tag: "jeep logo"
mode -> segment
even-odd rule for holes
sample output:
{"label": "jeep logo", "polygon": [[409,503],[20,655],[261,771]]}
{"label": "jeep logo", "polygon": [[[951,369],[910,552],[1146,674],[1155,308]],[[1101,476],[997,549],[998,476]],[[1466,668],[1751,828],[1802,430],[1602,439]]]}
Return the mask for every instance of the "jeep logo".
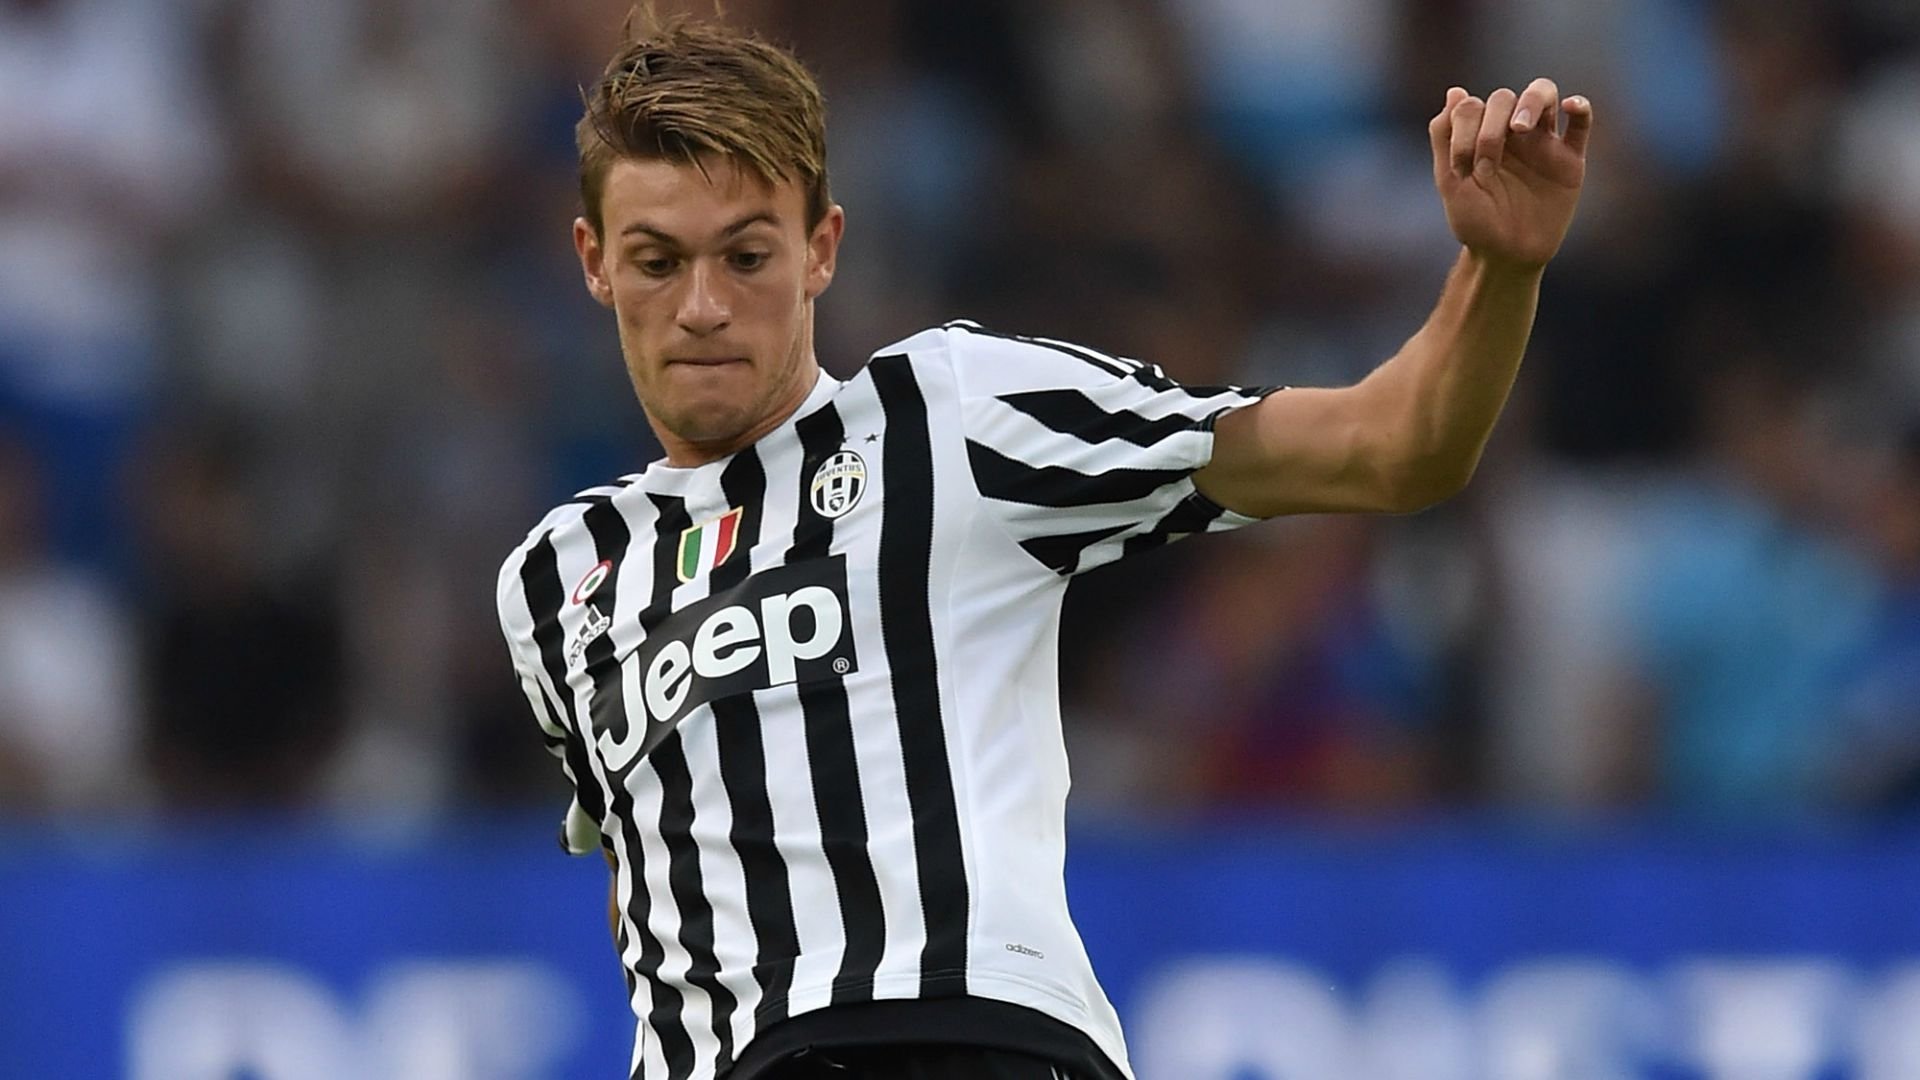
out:
{"label": "jeep logo", "polygon": [[735,588],[683,608],[660,623],[635,652],[622,660],[622,676],[631,713],[636,693],[650,723],[630,726],[619,741],[602,731],[597,742],[610,768],[619,769],[653,748],[677,720],[701,704],[763,688],[840,677],[859,669],[847,612],[846,565],[844,555],[771,569],[753,576]]}

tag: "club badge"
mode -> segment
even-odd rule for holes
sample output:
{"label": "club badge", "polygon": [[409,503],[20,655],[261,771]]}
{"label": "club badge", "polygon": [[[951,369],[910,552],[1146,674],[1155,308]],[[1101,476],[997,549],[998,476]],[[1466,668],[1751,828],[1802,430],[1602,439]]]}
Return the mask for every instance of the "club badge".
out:
{"label": "club badge", "polygon": [[810,497],[812,508],[819,514],[829,519],[843,517],[858,504],[866,486],[867,471],[864,461],[855,451],[843,449],[826,459],[816,471],[810,484]]}

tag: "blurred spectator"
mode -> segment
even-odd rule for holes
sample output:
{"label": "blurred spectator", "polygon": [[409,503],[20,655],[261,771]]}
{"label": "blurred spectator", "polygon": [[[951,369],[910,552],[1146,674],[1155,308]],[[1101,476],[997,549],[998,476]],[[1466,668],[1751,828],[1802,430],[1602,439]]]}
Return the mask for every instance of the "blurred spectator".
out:
{"label": "blurred spectator", "polygon": [[[1489,521],[1498,619],[1481,645],[1480,666],[1486,677],[1486,799],[1531,811],[1581,812],[1621,798],[1616,757],[1634,738],[1620,730],[1620,710],[1616,706],[1620,609],[1617,596],[1644,519],[1648,490],[1659,481],[1643,471],[1589,466],[1577,471],[1527,451],[1519,439],[1491,449],[1475,488]],[[1525,394],[1511,421],[1529,420]],[[1549,355],[1532,362],[1544,366],[1555,362]]]}
{"label": "blurred spectator", "polygon": [[44,494],[34,460],[19,446],[0,440],[0,810],[123,811],[141,804],[146,788],[135,750],[137,719],[134,633],[125,610],[100,580],[62,556],[44,532]]}
{"label": "blurred spectator", "polygon": [[1843,804],[1880,810],[1920,808],[1920,422],[1911,426],[1884,476],[1868,489],[1861,535],[1884,576],[1885,588],[1869,633],[1844,673],[1836,710],[1837,744],[1829,782]]}
{"label": "blurred spectator", "polygon": [[311,799],[332,758],[343,724],[342,629],[328,582],[308,580],[298,567],[276,566],[264,541],[248,467],[256,458],[253,441],[234,430],[193,428],[153,452],[140,474],[151,594],[144,613],[145,674],[150,713],[145,745],[162,798],[169,807],[297,806]]}
{"label": "blurred spectator", "polygon": [[1363,0],[1335,5],[1312,0],[1188,0],[1165,8],[1184,23],[1196,53],[1192,66],[1210,118],[1224,145],[1281,184],[1308,175],[1364,129],[1389,80],[1395,13],[1391,0]]}
{"label": "blurred spectator", "polygon": [[1852,296],[1864,320],[1864,350],[1879,380],[1908,405],[1920,400],[1920,108],[1920,57],[1909,55],[1869,74],[1842,122],[1841,189],[1847,198],[1846,219],[1841,236],[1853,280]]}
{"label": "blurred spectator", "polygon": [[[1080,793],[1114,805],[1379,806],[1471,798],[1584,808],[1623,797],[1621,756],[1642,759],[1632,798],[1745,812],[1836,797],[1877,808],[1911,800],[1920,720],[1910,715],[1908,481],[1860,490],[1804,419],[1815,370],[1867,428],[1920,411],[1920,9],[1890,0],[1633,0],[1581,7],[1512,0],[978,0],[729,0],[727,15],[799,50],[828,90],[835,190],[851,215],[841,274],[819,313],[822,362],[842,375],[898,334],[956,315],[1144,357],[1191,382],[1314,385],[1357,380],[1419,323],[1454,249],[1433,195],[1424,124],[1452,83],[1482,91],[1547,73],[1598,101],[1603,124],[1581,219],[1549,274],[1532,356],[1480,480],[1458,504],[1419,518],[1275,525],[1089,574],[1070,593],[1063,676]],[[606,314],[586,297],[566,234],[577,203],[572,124],[632,5],[626,0],[342,0],[0,0],[0,445],[0,788],[14,804],[117,806],[138,798],[141,724],[169,803],[319,800],[422,811],[542,793],[553,777],[502,662],[488,607],[493,566],[545,505],[653,458]],[[155,452],[136,476],[147,528],[128,530],[121,469],[149,423]],[[1867,559],[1823,535],[1839,497],[1859,497]],[[142,628],[149,702],[129,686],[129,623]],[[1209,737],[1168,751],[1171,718]],[[709,0],[660,0],[661,10],[711,14]]]}
{"label": "blurred spectator", "polygon": [[1249,538],[1207,538],[1193,573],[1089,673],[1088,701],[1078,716],[1078,788],[1081,799],[1118,805],[1145,797],[1164,807],[1391,809],[1409,807],[1434,796],[1439,782],[1436,748],[1447,688],[1437,665],[1444,647],[1433,627],[1399,617],[1394,586],[1428,589],[1445,584],[1430,565],[1397,582],[1379,520],[1362,517],[1320,516],[1269,527]]}
{"label": "blurred spectator", "polygon": [[498,646],[491,590],[478,587],[498,574],[499,538],[520,535],[541,514],[546,480],[537,435],[522,422],[531,394],[526,345],[513,324],[488,311],[462,308],[443,313],[445,331],[437,345],[439,396],[370,450],[386,467],[363,483],[367,502],[345,542],[341,589],[350,619],[346,627],[355,692],[351,755],[329,793],[357,807],[436,810],[461,786],[503,801],[545,792],[554,773],[534,750],[538,732],[525,727],[524,704],[503,693],[494,654]]}
{"label": "blurred spectator", "polygon": [[1729,327],[1730,342],[1706,387],[1702,460],[1637,522],[1631,560],[1619,589],[1625,655],[1636,676],[1601,708],[1619,710],[1623,757],[1631,785],[1666,806],[1718,815],[1761,817],[1810,810],[1824,802],[1822,763],[1833,757],[1835,732],[1830,721],[1843,663],[1863,644],[1875,594],[1871,571],[1827,531],[1848,485],[1843,463],[1814,406],[1815,378],[1798,349],[1749,341]]}
{"label": "blurred spectator", "polygon": [[1607,3],[1544,4],[1521,0],[1480,0],[1471,19],[1459,1],[1428,5],[1456,24],[1468,25],[1476,38],[1482,66],[1471,75],[1498,85],[1519,86],[1542,74],[1555,78],[1565,93],[1580,93],[1608,104],[1609,132],[1638,143],[1645,153],[1645,166],[1664,178],[1692,175],[1711,163],[1722,148],[1727,124],[1741,122],[1742,94],[1725,82],[1727,55],[1715,38],[1716,9],[1782,7],[1771,0],[1716,5],[1695,0],[1611,0]]}
{"label": "blurred spectator", "polygon": [[130,554],[113,550],[126,525],[114,497],[117,473],[154,384],[166,315],[160,261],[167,244],[209,203],[219,171],[219,143],[203,90],[187,8],[174,0],[0,0],[0,429],[11,428],[41,456],[48,468],[48,528],[66,556],[96,561]]}

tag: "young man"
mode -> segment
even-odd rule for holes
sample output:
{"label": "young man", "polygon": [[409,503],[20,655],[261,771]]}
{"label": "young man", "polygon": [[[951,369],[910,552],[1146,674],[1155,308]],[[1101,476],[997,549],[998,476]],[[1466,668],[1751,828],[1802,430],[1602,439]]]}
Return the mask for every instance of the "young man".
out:
{"label": "young man", "polygon": [[1434,314],[1400,352],[1356,387],[1263,393],[1178,387],[1157,368],[1042,339],[1009,338],[960,322],[888,346],[844,384],[820,372],[813,352],[813,302],[830,284],[846,217],[827,192],[822,101],[812,78],[785,52],[729,30],[684,21],[647,29],[612,60],[578,129],[585,210],[573,233],[589,292],[613,311],[629,376],[666,458],[549,513],[502,568],[498,607],[525,694],[576,790],[564,837],[576,854],[600,847],[613,863],[615,932],[639,1023],[633,1077],[1115,1078],[1130,1075],[1119,1027],[1068,915],[1062,880],[1067,771],[1057,706],[1057,634],[1062,596],[1072,574],[1174,539],[1293,511],[1416,511],[1465,484],[1512,382],[1530,329],[1542,268],[1560,244],[1581,187],[1591,108],[1545,81],[1480,99],[1455,88],[1430,126],[1436,183],[1462,251]]}

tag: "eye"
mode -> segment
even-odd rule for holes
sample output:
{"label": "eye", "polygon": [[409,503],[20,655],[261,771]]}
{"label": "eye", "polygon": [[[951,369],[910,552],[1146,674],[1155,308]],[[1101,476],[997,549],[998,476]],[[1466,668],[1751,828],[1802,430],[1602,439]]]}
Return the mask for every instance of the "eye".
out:
{"label": "eye", "polygon": [[730,256],[730,260],[735,268],[742,271],[749,272],[757,270],[764,266],[770,257],[770,253],[758,251],[743,251],[734,253]]}
{"label": "eye", "polygon": [[663,278],[670,275],[677,267],[677,260],[663,256],[653,256],[636,260],[635,266],[645,275],[654,278]]}

